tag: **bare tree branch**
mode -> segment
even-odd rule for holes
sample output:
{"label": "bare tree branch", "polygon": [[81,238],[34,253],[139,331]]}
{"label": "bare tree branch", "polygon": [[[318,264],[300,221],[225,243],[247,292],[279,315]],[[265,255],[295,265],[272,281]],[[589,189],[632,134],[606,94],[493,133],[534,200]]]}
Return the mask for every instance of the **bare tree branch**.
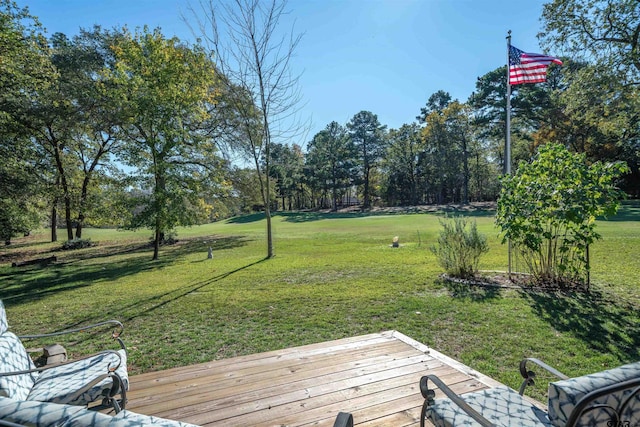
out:
{"label": "bare tree branch", "polygon": [[242,139],[238,146],[253,162],[258,174],[267,222],[267,258],[274,257],[270,207],[272,196],[270,181],[271,146],[275,143],[287,143],[306,132],[308,125],[299,120],[302,99],[299,88],[299,75],[294,75],[291,70],[291,60],[303,34],[295,34],[293,26],[289,32],[280,33],[281,21],[286,12],[286,0],[236,0],[229,2],[218,0],[200,0],[194,5],[188,4],[189,17],[181,16],[194,34],[214,55],[216,65],[223,78],[227,106],[233,110],[233,117],[226,125],[235,125],[234,134]]}

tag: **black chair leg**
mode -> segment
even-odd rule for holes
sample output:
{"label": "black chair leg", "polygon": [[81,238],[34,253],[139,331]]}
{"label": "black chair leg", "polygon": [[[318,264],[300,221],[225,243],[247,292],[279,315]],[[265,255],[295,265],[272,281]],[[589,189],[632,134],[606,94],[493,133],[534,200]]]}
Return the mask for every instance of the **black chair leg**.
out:
{"label": "black chair leg", "polygon": [[353,427],[354,425],[353,417],[351,413],[340,412],[336,418],[335,422],[333,427]]}

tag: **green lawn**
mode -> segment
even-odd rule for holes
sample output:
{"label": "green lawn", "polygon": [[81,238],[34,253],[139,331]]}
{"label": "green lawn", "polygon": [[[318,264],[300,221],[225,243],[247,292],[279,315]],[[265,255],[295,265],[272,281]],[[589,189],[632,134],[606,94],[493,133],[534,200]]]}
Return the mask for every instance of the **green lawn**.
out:
{"label": "green lawn", "polygon": [[[627,202],[617,217],[597,224],[603,239],[591,247],[593,290],[587,294],[567,294],[454,286],[439,281],[441,270],[429,249],[440,229],[438,214],[359,214],[281,213],[274,218],[275,259],[266,260],[265,224],[260,214],[178,231],[179,244],[162,248],[160,261],[151,262],[150,233],[89,229],[85,233],[99,246],[76,251],[58,251],[59,244],[46,243],[47,233],[16,240],[12,246],[0,249],[0,289],[13,331],[23,334],[62,329],[111,317],[125,322],[125,342],[129,345],[130,371],[137,373],[391,329],[397,330],[515,388],[519,386],[516,365],[523,356],[539,357],[570,375],[584,374],[640,359],[640,203]],[[491,247],[481,264],[481,270],[506,270],[507,253],[493,224],[493,212],[472,212]],[[55,254],[59,261],[47,268],[9,266],[21,257],[44,257]],[[80,352],[100,349],[98,337],[86,335],[79,344]],[[400,236],[401,248],[390,247],[393,236]],[[207,248],[213,248],[214,259],[207,260]]]}

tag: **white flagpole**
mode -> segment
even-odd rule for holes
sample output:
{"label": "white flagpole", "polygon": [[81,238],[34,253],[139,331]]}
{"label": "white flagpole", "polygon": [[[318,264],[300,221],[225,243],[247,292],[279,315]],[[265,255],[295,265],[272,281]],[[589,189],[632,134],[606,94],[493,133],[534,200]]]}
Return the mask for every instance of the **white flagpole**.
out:
{"label": "white flagpole", "polygon": [[[511,175],[511,136],[510,132],[511,124],[511,86],[509,82],[510,51],[511,41],[511,30],[508,30],[507,43],[507,66],[506,75],[507,79],[506,112],[506,130],[505,153],[505,174]],[[512,270],[512,251],[511,242],[509,238],[508,243],[508,272],[509,278],[511,278]]]}

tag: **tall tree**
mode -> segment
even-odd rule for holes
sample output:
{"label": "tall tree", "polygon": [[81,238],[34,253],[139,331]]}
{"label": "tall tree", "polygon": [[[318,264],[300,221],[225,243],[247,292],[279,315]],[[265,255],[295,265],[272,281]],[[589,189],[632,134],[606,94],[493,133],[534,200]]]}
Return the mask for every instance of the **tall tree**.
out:
{"label": "tall tree", "polygon": [[9,134],[4,127],[2,134],[2,143],[0,143],[0,190],[0,239],[9,245],[13,237],[21,233],[27,233],[31,230],[38,227],[42,216],[40,212],[43,207],[41,203],[43,195],[43,184],[38,179],[40,172],[37,162],[30,161],[29,158],[35,154],[20,134]]}
{"label": "tall tree", "polygon": [[176,38],[166,39],[158,29],[150,31],[145,27],[143,31],[132,34],[124,30],[114,46],[116,62],[112,77],[117,84],[128,120],[123,130],[126,143],[122,159],[127,164],[138,169],[136,173],[143,190],[148,190],[143,199],[138,201],[142,208],[134,219],[133,227],[148,226],[154,230],[154,247],[153,260],[158,259],[159,248],[166,232],[171,231],[176,225],[190,225],[197,221],[197,207],[201,204],[203,187],[209,178],[214,178],[217,164],[215,143],[200,129],[208,117],[208,106],[215,101],[217,74],[214,65],[207,54],[199,47],[187,47]]}
{"label": "tall tree", "polygon": [[288,210],[292,209],[293,199],[298,188],[298,184],[301,180],[304,161],[303,155],[301,149],[298,145],[289,146],[289,145],[275,143],[272,148],[271,153],[272,158],[271,175],[276,181],[276,187],[279,195],[282,199],[282,208],[287,209],[286,199],[288,201]]}
{"label": "tall tree", "polygon": [[345,128],[334,121],[328,124],[325,129],[316,134],[308,146],[307,165],[312,171],[315,181],[331,192],[331,207],[335,212],[338,208],[338,199],[346,188],[353,183],[353,172],[355,164],[355,150],[351,140],[348,136]]}
{"label": "tall tree", "polygon": [[388,144],[383,163],[386,179],[386,198],[387,204],[417,205],[420,201],[419,196],[420,180],[419,157],[423,149],[423,145],[419,125],[415,124],[403,124],[399,129],[390,129],[388,137]]}
{"label": "tall tree", "polygon": [[443,115],[451,144],[457,146],[458,151],[461,155],[462,163],[462,203],[466,205],[469,201],[469,182],[470,178],[469,159],[469,152],[474,135],[472,127],[470,111],[469,107],[454,100],[448,107],[443,110]]}
{"label": "tall tree", "polygon": [[243,120],[245,151],[252,160],[258,174],[264,205],[267,228],[267,259],[274,256],[270,206],[272,191],[270,180],[272,142],[285,142],[302,131],[302,126],[294,118],[301,98],[298,89],[298,77],[291,73],[291,60],[301,37],[292,31],[283,33],[280,28],[281,21],[286,11],[286,1],[235,0],[230,2],[221,1],[200,2],[198,10],[191,7],[192,19],[184,19],[188,22],[195,20],[197,33],[208,43],[217,55],[217,66],[223,75],[228,90],[236,95],[229,99],[238,101],[235,106]]}
{"label": "tall tree", "polygon": [[420,123],[424,123],[428,115],[435,111],[441,111],[445,108],[450,104],[452,100],[451,95],[447,92],[443,90],[439,90],[432,94],[427,101],[426,106],[421,108],[420,115],[415,118]]}
{"label": "tall tree", "polygon": [[33,117],[28,113],[31,105],[37,101],[38,94],[49,86],[56,73],[50,61],[49,48],[41,26],[37,18],[31,15],[27,8],[19,8],[14,1],[2,0],[0,4],[0,80],[0,161],[0,237],[7,242],[17,233],[26,232],[38,225],[39,216],[36,207],[44,191],[43,183],[39,181],[43,166],[30,143],[28,128],[24,124]]}
{"label": "tall tree", "polygon": [[458,179],[461,170],[459,160],[461,156],[457,149],[457,146],[451,143],[451,136],[447,127],[446,119],[440,111],[433,111],[426,117],[426,125],[422,130],[425,148],[420,160],[427,184],[427,192],[431,194],[431,201],[438,204],[442,204],[456,201],[456,192],[459,188]]}
{"label": "tall tree", "polygon": [[[115,165],[109,161],[121,146],[118,131],[122,121],[119,95],[114,84],[110,79],[111,71],[115,65],[115,57],[111,48],[119,36],[117,32],[103,31],[97,26],[90,30],[83,30],[71,40],[62,34],[55,34],[52,38],[53,60],[60,74],[60,85],[67,103],[76,106],[74,113],[76,120],[70,138],[65,148],[65,154],[72,158],[78,170],[76,182],[67,182],[66,192],[74,192],[75,229],[75,238],[81,238],[84,224],[88,213],[95,203],[95,194],[91,194],[91,190],[97,177],[103,176]],[[63,168],[62,173],[71,175],[72,171]]]}
{"label": "tall tree", "polygon": [[368,111],[361,111],[354,116],[347,125],[351,139],[358,153],[359,163],[363,185],[363,208],[367,209],[371,207],[371,190],[370,186],[372,170],[376,167],[384,154],[386,141],[385,136],[386,126],[380,124],[376,115]]}
{"label": "tall tree", "polygon": [[427,114],[424,121],[425,125],[422,131],[425,146],[420,161],[427,182],[428,192],[432,194],[433,202],[440,204],[460,200],[460,176],[464,173],[460,160],[464,154],[457,142],[459,138],[455,133],[455,120],[452,116],[451,107],[455,104],[454,112],[460,110],[458,101],[451,101],[449,94],[443,91],[438,91],[430,97],[426,108],[421,109],[423,113]]}
{"label": "tall tree", "polygon": [[[56,74],[47,87],[39,91],[37,97],[26,110],[21,124],[27,129],[43,159],[49,166],[49,171],[45,175],[53,189],[51,193],[51,218],[52,240],[57,240],[56,228],[58,203],[62,200],[68,241],[73,239],[73,211],[78,208],[78,198],[86,198],[91,174],[95,166],[89,172],[81,163],[88,154],[92,124],[87,121],[90,103],[96,103],[95,90],[91,95],[90,87],[95,85],[94,79],[99,75],[102,67],[102,58],[94,52],[87,52],[58,32],[51,38],[51,64],[56,68]],[[80,187],[84,187],[84,197],[79,197]],[[84,217],[84,210],[80,209],[80,215]],[[81,224],[77,231],[81,234]]]}
{"label": "tall tree", "polygon": [[79,182],[82,182],[80,160],[75,155],[85,140],[86,124],[83,116],[86,105],[83,105],[81,93],[86,90],[88,81],[98,72],[88,65],[93,61],[88,61],[63,34],[57,33],[51,39],[50,57],[51,63],[57,72],[46,87],[39,91],[37,97],[27,108],[21,124],[27,129],[40,155],[49,168],[45,175],[51,187],[51,229],[52,241],[57,240],[57,217],[58,205],[61,200],[64,210],[64,219],[68,240],[73,239],[73,212],[77,204]]}

